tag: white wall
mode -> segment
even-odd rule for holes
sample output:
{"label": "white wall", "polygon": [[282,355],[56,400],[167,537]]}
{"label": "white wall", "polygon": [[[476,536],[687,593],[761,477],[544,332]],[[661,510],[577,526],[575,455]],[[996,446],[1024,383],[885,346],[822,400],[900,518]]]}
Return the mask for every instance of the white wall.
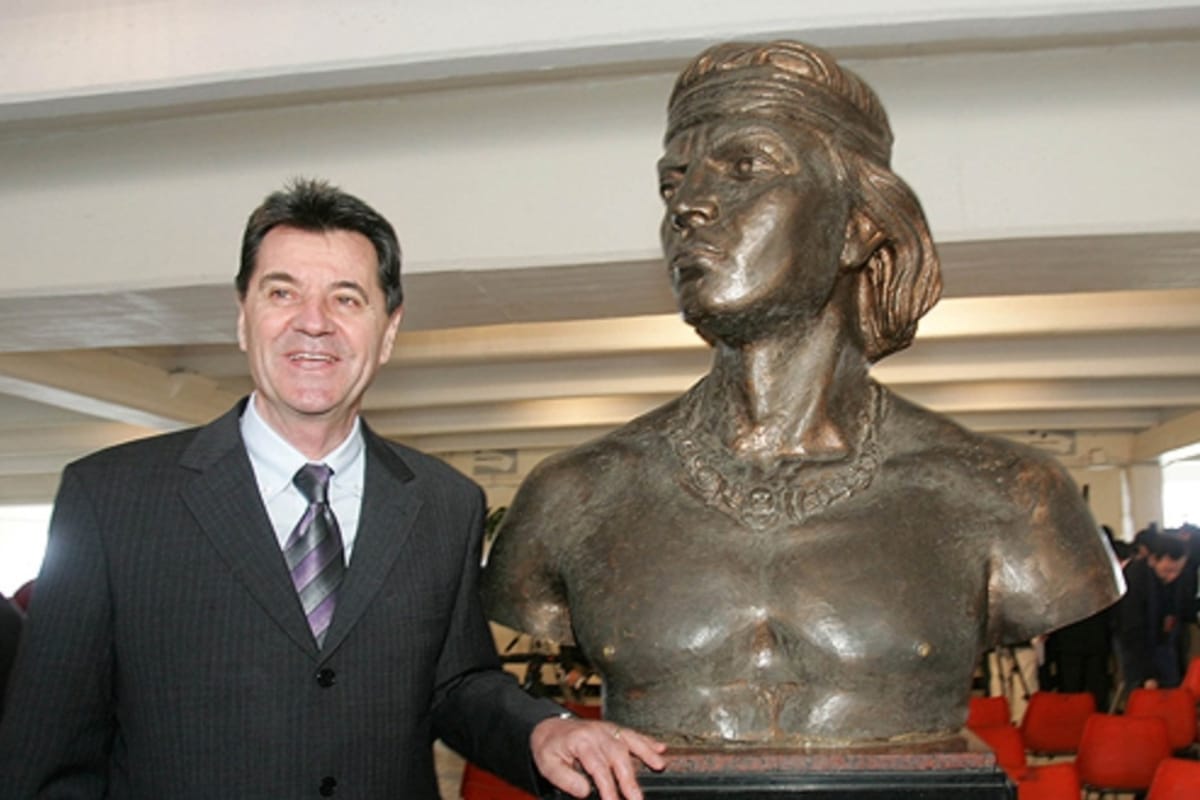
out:
{"label": "white wall", "polygon": [[1009,0],[843,0],[838,3],[798,3],[793,0],[744,0],[736,3],[707,0],[605,0],[508,0],[500,4],[465,0],[360,0],[337,4],[319,0],[205,0],[8,0],[0,14],[0,106],[54,100],[77,111],[90,105],[69,100],[92,97],[111,107],[156,103],[155,93],[195,99],[253,93],[257,84],[336,86],[367,80],[424,79],[577,64],[679,57],[694,52],[697,42],[772,32],[799,35],[824,46],[910,44],[924,41],[1180,27],[1196,19],[1196,3],[1179,1],[1059,0],[1048,2]]}
{"label": "white wall", "polygon": [[[228,286],[243,217],[264,192],[295,173],[324,174],[366,198],[399,224],[409,272],[599,263],[656,257],[659,207],[654,176],[671,73],[423,92],[390,97],[87,127],[46,135],[13,130],[0,138],[0,240],[0,296],[199,284]],[[942,242],[1021,236],[1195,230],[1200,224],[1200,159],[1190,157],[1200,118],[1200,41],[1148,47],[1133,45],[1020,53],[924,56],[852,62],[877,87],[892,115],[897,137],[895,166],[923,198],[936,238]]]}
{"label": "white wall", "polygon": [[1131,516],[1134,531],[1143,529],[1153,522],[1162,527],[1163,523],[1162,492],[1162,470],[1157,463],[1132,464],[1128,469]]}

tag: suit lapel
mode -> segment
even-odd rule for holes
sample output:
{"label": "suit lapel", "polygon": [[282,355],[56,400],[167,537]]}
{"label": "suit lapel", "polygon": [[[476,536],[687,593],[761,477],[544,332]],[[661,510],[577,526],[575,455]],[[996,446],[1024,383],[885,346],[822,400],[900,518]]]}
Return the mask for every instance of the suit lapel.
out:
{"label": "suit lapel", "polygon": [[413,472],[388,444],[370,431],[363,423],[366,462],[362,505],[352,558],[339,594],[337,608],[325,641],[323,654],[332,653],[356,625],[384,584],[387,577],[411,537],[421,504]]}
{"label": "suit lapel", "polygon": [[195,479],[184,488],[183,500],[204,532],[252,597],[304,651],[316,658],[318,652],[292,583],[259,492],[250,462],[241,440],[238,421],[244,403],[201,430],[181,459],[181,466],[196,472]]}

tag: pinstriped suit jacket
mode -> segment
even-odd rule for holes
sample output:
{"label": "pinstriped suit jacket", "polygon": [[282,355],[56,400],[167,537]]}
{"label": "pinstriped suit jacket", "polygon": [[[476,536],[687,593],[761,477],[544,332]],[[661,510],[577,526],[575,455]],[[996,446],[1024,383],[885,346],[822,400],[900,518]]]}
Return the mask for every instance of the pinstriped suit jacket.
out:
{"label": "pinstriped suit jacket", "polygon": [[438,460],[383,440],[365,429],[367,466],[358,538],[323,651],[316,649],[258,492],[238,428],[241,405],[208,426],[111,448],[71,464],[64,472],[51,525],[51,541],[15,670],[0,736],[0,798],[102,798],[152,800],[321,797],[403,800],[438,796],[430,744],[439,736],[475,761],[521,785],[531,781],[527,740],[533,726],[558,708],[527,696],[500,668],[476,591],[484,504],[479,488]]}

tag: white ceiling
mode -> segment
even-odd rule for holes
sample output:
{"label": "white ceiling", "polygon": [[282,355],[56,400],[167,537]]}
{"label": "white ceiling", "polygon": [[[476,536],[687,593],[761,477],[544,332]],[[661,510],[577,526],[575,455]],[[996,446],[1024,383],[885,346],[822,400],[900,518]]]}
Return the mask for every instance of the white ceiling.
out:
{"label": "white ceiling", "polygon": [[[431,81],[426,73],[353,75],[318,58],[279,81],[159,81],[145,75],[119,86],[0,93],[0,233],[8,251],[0,259],[0,501],[47,500],[64,462],[105,444],[210,419],[250,388],[233,339],[232,273],[241,221],[261,196],[298,171],[327,174],[397,218],[408,253],[407,316],[396,356],[367,396],[367,416],[380,431],[441,454],[495,448],[556,449],[602,432],[678,394],[706,370],[707,349],[675,316],[653,238],[658,213],[652,176],[667,89],[684,52],[699,48],[699,32],[674,39],[626,28],[588,51],[590,63],[545,67],[555,49],[541,44],[497,74],[446,45],[438,64],[460,64],[453,80]],[[1113,31],[1111,21],[1137,3],[1064,4],[1077,7],[1036,23],[944,15],[936,26],[916,32],[909,23],[845,25],[826,35],[879,90],[897,128],[897,165],[927,206],[943,260],[946,297],[923,322],[915,346],[878,364],[875,375],[901,393],[978,429],[1026,438],[1103,434],[1125,443],[1109,457],[1135,463],[1200,439],[1200,168],[1194,146],[1200,111],[1200,15],[1191,3],[1143,13],[1141,23]]]}

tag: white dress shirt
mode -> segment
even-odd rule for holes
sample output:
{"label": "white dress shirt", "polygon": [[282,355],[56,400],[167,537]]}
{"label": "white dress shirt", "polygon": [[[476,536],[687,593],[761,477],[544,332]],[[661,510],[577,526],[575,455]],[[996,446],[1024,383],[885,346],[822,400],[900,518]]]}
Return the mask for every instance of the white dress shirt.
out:
{"label": "white dress shirt", "polygon": [[[307,508],[308,502],[292,482],[294,476],[309,460],[272,428],[255,410],[255,395],[252,395],[240,420],[240,430],[253,469],[260,494],[271,521],[281,549]],[[324,463],[334,470],[329,489],[329,498],[342,535],[345,557],[348,564],[356,537],[361,507],[365,468],[364,445],[360,421],[356,419],[352,431],[342,442],[323,458],[314,463]]]}

